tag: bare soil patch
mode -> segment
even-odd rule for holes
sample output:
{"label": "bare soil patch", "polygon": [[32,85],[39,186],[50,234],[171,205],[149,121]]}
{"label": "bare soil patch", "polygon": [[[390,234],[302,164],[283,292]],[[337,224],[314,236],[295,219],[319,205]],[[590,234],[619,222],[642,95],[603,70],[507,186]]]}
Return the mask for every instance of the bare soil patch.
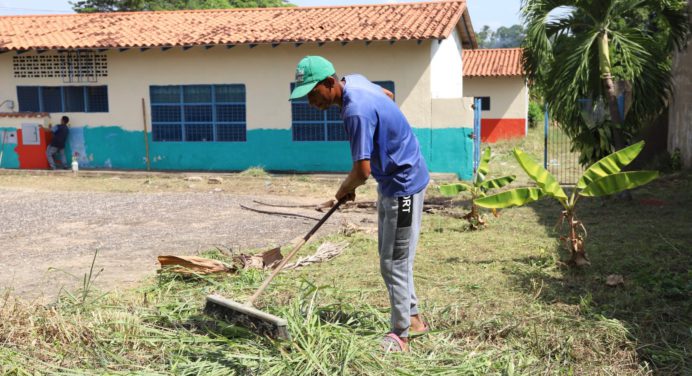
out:
{"label": "bare soil patch", "polygon": [[[208,176],[201,175],[201,180],[186,180],[184,175],[173,174],[146,176],[140,174],[109,176],[57,174],[21,174],[8,172],[0,174],[0,289],[8,289],[29,299],[51,300],[63,289],[73,290],[81,285],[84,274],[89,272],[94,253],[98,250],[95,271],[103,270],[95,286],[106,290],[135,283],[154,273],[157,268],[156,256],[164,254],[189,255],[219,246],[245,252],[287,243],[296,237],[304,235],[314,224],[312,220],[263,214],[241,209],[240,205],[259,207],[253,200],[281,204],[317,204],[331,197],[338,187],[341,176],[314,177],[302,176],[273,177],[268,175],[259,177],[236,175],[224,176],[220,184],[207,184]],[[370,215],[363,213],[337,213],[317,234],[323,236],[337,231],[346,221],[357,222]],[[319,218],[321,213],[308,208],[265,208],[274,211],[290,212]],[[370,186],[364,191],[372,193],[374,189]]]}

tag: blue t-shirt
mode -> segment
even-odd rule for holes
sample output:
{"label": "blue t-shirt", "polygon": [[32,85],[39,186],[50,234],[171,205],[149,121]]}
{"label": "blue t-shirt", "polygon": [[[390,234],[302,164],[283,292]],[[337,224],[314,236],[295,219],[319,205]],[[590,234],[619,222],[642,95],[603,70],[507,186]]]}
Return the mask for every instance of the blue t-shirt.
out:
{"label": "blue t-shirt", "polygon": [[68,137],[69,131],[68,125],[60,124],[55,128],[53,130],[53,136],[50,145],[59,149],[64,149]]}
{"label": "blue t-shirt", "polygon": [[417,140],[407,120],[394,101],[385,94],[380,86],[374,84],[361,75],[344,76],[343,103],[341,113],[350,142],[353,161],[370,159],[371,173],[378,183],[382,194],[389,197],[398,197],[411,195],[419,192],[425,188],[429,181],[429,174]]}

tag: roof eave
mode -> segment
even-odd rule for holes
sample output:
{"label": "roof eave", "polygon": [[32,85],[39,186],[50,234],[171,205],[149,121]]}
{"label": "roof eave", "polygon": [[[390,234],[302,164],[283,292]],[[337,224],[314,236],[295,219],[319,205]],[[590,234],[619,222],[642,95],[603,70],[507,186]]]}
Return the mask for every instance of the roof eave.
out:
{"label": "roof eave", "polygon": [[466,45],[461,44],[463,48],[472,49],[477,49],[478,45],[473,27],[469,13],[467,8],[465,8],[463,13],[456,25],[457,31],[462,36],[462,40],[464,39],[463,36],[466,36]]}
{"label": "roof eave", "polygon": [[340,43],[368,42],[366,43],[379,42],[393,42],[427,40],[436,40],[436,37],[428,37],[424,38],[349,38],[330,40],[284,40],[262,41],[223,42],[213,43],[171,44],[133,45],[113,45],[75,46],[67,47],[45,46],[0,47],[0,53],[13,51],[20,52],[25,52],[33,50],[44,50],[48,51],[55,50],[85,50],[108,49],[133,48],[161,48],[184,47],[214,46],[237,45],[264,45],[287,44],[293,44],[297,43],[302,44],[308,43],[325,44],[331,43],[335,44]]}
{"label": "roof eave", "polygon": [[468,78],[520,78],[524,77],[523,75],[519,74],[506,74],[488,75],[468,74],[464,74],[463,77]]}

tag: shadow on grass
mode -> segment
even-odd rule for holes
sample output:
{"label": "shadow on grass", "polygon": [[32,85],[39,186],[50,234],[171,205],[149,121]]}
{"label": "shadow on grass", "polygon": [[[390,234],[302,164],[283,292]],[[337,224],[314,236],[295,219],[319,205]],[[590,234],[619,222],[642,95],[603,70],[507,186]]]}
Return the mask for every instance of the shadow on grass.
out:
{"label": "shadow on grass", "polygon": [[241,326],[231,324],[219,319],[202,314],[192,316],[180,325],[187,330],[202,333],[212,333],[217,336],[223,337],[230,340],[240,339],[244,339],[246,340],[260,338],[257,334],[250,330]]}
{"label": "shadow on grass", "polygon": [[[639,360],[647,363],[657,374],[692,374],[689,353],[692,343],[690,332],[692,308],[691,252],[692,238],[692,174],[666,176],[633,192],[633,202],[582,198],[576,213],[587,228],[586,250],[592,265],[582,269],[571,269],[561,265],[556,259],[567,260],[567,254],[563,249],[543,255],[516,259],[512,267],[505,269],[518,288],[545,304],[577,305],[584,318],[596,320],[600,318],[615,319],[623,323],[635,341]],[[561,208],[556,201],[543,200],[531,206],[551,235],[558,238],[552,227],[559,215]],[[622,275],[625,283],[609,287],[605,281],[610,274]]]}
{"label": "shadow on grass", "polygon": [[224,374],[233,375],[254,375],[258,374],[258,367],[251,367],[241,364],[239,361],[227,358],[228,353],[218,350],[220,351],[212,351],[206,352],[204,358],[197,357],[192,354],[191,358],[198,360],[196,361],[205,360],[224,368],[223,369]]}

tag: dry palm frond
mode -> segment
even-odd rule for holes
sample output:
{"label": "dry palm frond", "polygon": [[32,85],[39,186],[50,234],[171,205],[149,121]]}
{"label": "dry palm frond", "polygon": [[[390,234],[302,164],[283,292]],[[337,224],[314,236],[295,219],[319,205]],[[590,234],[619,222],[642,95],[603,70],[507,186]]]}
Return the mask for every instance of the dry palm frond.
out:
{"label": "dry palm frond", "polygon": [[349,243],[345,242],[336,243],[324,242],[313,255],[304,257],[293,263],[285,265],[283,269],[294,269],[306,266],[315,263],[319,263],[328,261],[340,255],[345,250]]}

